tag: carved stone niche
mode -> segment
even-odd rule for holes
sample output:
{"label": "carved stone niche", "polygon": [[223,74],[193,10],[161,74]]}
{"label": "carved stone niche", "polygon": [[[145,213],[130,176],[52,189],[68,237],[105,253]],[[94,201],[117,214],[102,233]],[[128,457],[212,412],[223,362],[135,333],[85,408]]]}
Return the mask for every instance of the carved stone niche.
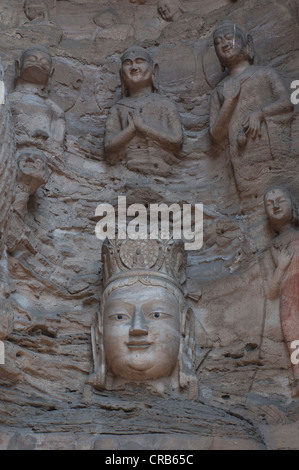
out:
{"label": "carved stone niche", "polygon": [[292,363],[291,359],[293,351],[297,348],[292,347],[292,341],[299,341],[299,243],[298,214],[296,205],[291,195],[286,188],[276,186],[269,189],[264,196],[265,208],[271,228],[276,235],[272,242],[270,251],[274,267],[273,273],[267,284],[267,296],[270,301],[279,298],[281,328],[290,359],[293,378],[291,385],[292,393],[293,397],[299,397],[299,364]]}
{"label": "carved stone niche", "polygon": [[107,118],[104,143],[107,162],[114,164],[123,160],[128,169],[150,175],[168,176],[171,172],[171,166],[179,162],[181,148],[183,140],[182,126],[179,114],[175,105],[172,101],[158,93],[158,65],[153,60],[150,54],[144,48],[133,46],[122,55],[120,73],[123,98],[115,105],[111,109]]}
{"label": "carved stone niche", "polygon": [[56,146],[60,147],[63,145],[65,136],[65,118],[64,113],[60,107],[49,98],[50,83],[54,70],[52,63],[52,58],[48,50],[42,46],[32,46],[23,52],[20,59],[16,61],[16,67],[15,90],[9,97],[15,126],[17,142],[18,147],[31,145],[39,148],[42,150],[49,150]]}
{"label": "carved stone niche", "polygon": [[186,256],[182,241],[136,240],[105,240],[102,252],[104,288],[100,310],[92,326],[92,343],[94,363],[94,372],[88,382],[97,389],[123,389],[130,384],[144,385],[152,391],[160,394],[173,392],[180,393],[187,392],[190,399],[196,399],[198,395],[198,382],[194,371],[197,352],[195,342],[194,312],[184,296],[183,285],[185,281]]}

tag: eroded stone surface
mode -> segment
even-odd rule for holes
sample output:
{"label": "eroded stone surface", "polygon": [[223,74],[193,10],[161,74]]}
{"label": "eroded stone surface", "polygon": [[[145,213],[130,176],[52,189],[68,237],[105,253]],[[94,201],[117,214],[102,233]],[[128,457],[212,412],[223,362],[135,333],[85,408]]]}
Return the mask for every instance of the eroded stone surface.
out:
{"label": "eroded stone surface", "polygon": [[[266,295],[267,282],[273,270],[268,248],[273,239],[261,197],[269,184],[284,185],[299,202],[298,164],[299,130],[298,104],[294,106],[289,131],[289,151],[275,155],[277,166],[271,166],[271,180],[266,184],[259,174],[258,198],[250,198],[250,211],[240,211],[240,197],[228,155],[215,148],[209,136],[209,104],[212,91],[225,78],[214,49],[213,31],[224,20],[230,19],[252,36],[255,49],[255,66],[280,76],[289,95],[291,82],[298,79],[298,6],[296,1],[183,1],[184,12],[170,22],[160,17],[156,1],[72,1],[47,2],[48,18],[27,21],[21,0],[0,0],[1,55],[8,92],[13,97],[15,90],[15,62],[28,47],[40,44],[50,51],[54,67],[48,99],[60,109],[60,117],[66,122],[64,145],[50,145],[42,137],[26,143],[16,127],[18,147],[34,143],[46,154],[50,173],[49,180],[30,195],[24,220],[26,235],[10,253],[4,251],[1,260],[2,291],[0,338],[5,343],[6,363],[0,367],[1,448],[72,448],[156,448],[162,432],[164,448],[175,448],[184,433],[184,448],[297,448],[298,398],[292,396],[290,359],[281,328],[278,299],[269,299]],[[101,243],[95,236],[95,209],[100,202],[116,206],[119,195],[125,195],[128,203],[204,203],[204,244],[202,250],[187,252],[187,290],[201,293],[200,301],[193,300],[196,340],[204,349],[196,371],[200,392],[199,401],[193,402],[166,394],[164,398],[151,395],[145,387],[134,387],[121,391],[94,391],[87,383],[92,370],[92,350],[90,328],[103,291]],[[109,110],[121,99],[120,58],[126,49],[134,45],[145,48],[159,65],[159,92],[174,104],[179,112],[184,134],[180,161],[173,165],[169,175],[144,175],[126,167],[107,163],[104,156],[104,133]],[[1,160],[7,167],[5,182],[13,187],[16,180],[16,155],[10,148],[13,141],[7,115],[1,113]],[[12,189],[1,215],[6,225],[13,196]],[[280,133],[271,135],[274,150],[280,150]]]}

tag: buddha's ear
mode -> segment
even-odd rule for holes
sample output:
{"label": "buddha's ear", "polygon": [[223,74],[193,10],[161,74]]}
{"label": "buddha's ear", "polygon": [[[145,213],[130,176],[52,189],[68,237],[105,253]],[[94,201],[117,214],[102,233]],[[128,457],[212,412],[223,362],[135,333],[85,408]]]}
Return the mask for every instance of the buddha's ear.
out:
{"label": "buddha's ear", "polygon": [[121,87],[122,95],[123,98],[127,96],[127,92],[125,86],[122,74],[122,69],[120,69],[119,72],[120,79],[121,83]]}
{"label": "buddha's ear", "polygon": [[255,62],[254,61],[255,52],[254,47],[253,37],[249,34],[247,36],[247,46],[246,44],[247,51],[247,55],[250,62],[251,63]]}
{"label": "buddha's ear", "polygon": [[156,62],[153,66],[153,75],[152,73],[153,88],[154,92],[159,92],[159,66]]}
{"label": "buddha's ear", "polygon": [[20,61],[21,60],[17,59],[15,61],[15,77],[16,79],[20,77]]}
{"label": "buddha's ear", "polygon": [[105,354],[103,340],[103,324],[102,315],[100,312],[96,312],[95,316],[92,322],[91,329],[91,335],[92,351],[94,366],[94,373],[96,380],[93,385],[97,388],[101,389],[105,387],[106,367],[105,358]]}

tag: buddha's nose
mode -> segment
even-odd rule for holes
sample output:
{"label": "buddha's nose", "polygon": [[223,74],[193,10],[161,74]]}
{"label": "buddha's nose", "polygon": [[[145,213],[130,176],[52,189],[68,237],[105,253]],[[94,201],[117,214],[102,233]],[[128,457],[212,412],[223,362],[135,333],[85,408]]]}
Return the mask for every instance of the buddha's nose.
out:
{"label": "buddha's nose", "polygon": [[134,314],[132,320],[131,326],[129,331],[130,335],[136,336],[140,336],[147,335],[148,333],[148,329],[146,325],[146,321],[143,313],[141,307],[137,306],[135,309]]}

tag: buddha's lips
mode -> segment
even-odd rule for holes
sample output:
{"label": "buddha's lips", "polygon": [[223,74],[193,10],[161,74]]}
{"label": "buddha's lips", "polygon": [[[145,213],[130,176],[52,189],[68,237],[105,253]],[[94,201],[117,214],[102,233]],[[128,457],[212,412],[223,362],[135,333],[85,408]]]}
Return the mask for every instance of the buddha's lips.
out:
{"label": "buddha's lips", "polygon": [[127,346],[130,348],[138,349],[139,348],[147,348],[149,347],[154,343],[150,342],[141,341],[135,340],[137,341],[131,341],[127,343]]}

